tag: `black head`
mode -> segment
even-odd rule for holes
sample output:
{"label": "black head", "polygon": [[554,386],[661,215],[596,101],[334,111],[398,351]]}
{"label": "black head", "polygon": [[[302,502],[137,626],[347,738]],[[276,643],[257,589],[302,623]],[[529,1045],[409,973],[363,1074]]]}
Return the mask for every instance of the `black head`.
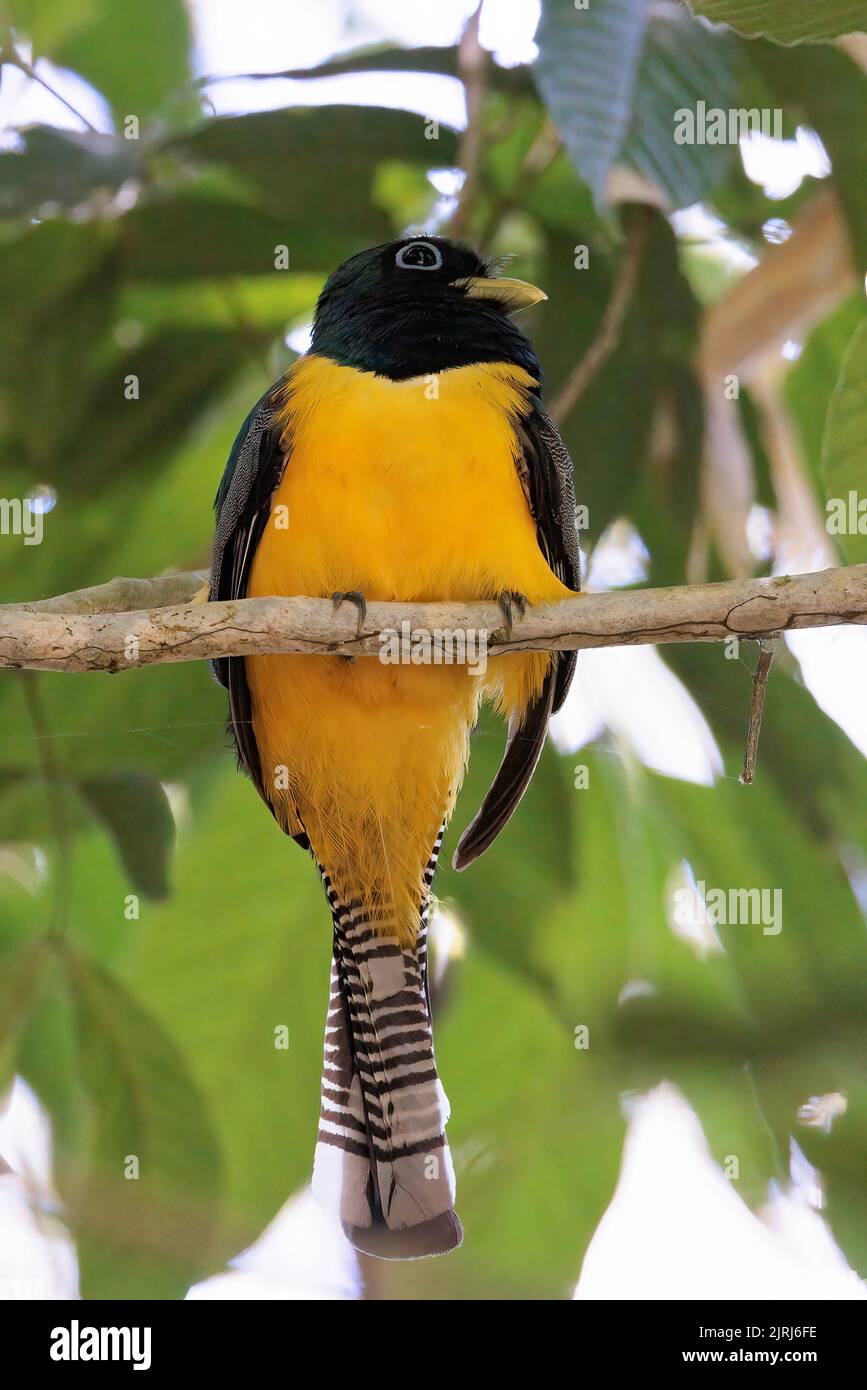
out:
{"label": "black head", "polygon": [[439,237],[418,235],[369,249],[347,260],[330,276],[317,303],[311,351],[341,363],[399,380],[477,362],[506,361],[523,367],[540,381],[540,368],[531,344],[509,315],[546,297],[542,292],[522,281],[498,277],[492,267],[469,248]]}

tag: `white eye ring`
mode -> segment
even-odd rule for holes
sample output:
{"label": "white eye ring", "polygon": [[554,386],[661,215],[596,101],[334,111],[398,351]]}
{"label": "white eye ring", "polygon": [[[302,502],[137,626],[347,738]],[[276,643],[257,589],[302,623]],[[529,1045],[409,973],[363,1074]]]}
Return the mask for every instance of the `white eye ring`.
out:
{"label": "white eye ring", "polygon": [[[415,241],[401,248],[396,255],[395,262],[396,266],[400,268],[429,271],[439,269],[442,265],[442,254],[436,246],[426,241]],[[420,265],[405,259],[408,253],[421,248],[432,254],[434,258],[433,263]]]}

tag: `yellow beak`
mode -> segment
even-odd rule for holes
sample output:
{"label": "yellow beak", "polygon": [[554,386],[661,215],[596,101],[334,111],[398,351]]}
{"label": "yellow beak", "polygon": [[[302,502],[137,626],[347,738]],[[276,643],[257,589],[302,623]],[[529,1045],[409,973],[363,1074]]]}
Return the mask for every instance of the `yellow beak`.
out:
{"label": "yellow beak", "polygon": [[519,279],[509,278],[470,277],[454,282],[456,287],[463,289],[468,297],[473,298],[498,300],[508,312],[512,313],[531,306],[548,298],[542,290],[531,284]]}

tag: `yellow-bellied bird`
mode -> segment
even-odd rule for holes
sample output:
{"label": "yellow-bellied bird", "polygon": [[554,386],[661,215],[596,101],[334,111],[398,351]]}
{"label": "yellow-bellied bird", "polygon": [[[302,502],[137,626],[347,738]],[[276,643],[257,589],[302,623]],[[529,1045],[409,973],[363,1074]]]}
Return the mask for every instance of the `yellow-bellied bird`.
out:
{"label": "yellow-bellied bird", "polygon": [[[407,238],[357,254],[331,274],[317,304],[311,346],[255,406],[239,432],[219,489],[210,598],[304,594],[354,602],[363,621],[366,599],[414,602],[497,599],[505,609],[566,598],[581,585],[571,465],[565,447],[540,403],[540,367],[532,347],[510,315],[546,297],[526,282],[500,277],[470,249],[433,236]],[[239,759],[281,827],[316,859],[333,917],[333,964],[313,1186],[319,1198],[336,1209],[356,1248],[387,1258],[412,1258],[452,1250],[463,1237],[454,1204],[454,1176],[445,1133],[447,1102],[435,1069],[427,980],[426,932],[437,853],[460,786],[481,698],[493,701],[510,723],[506,753],[494,783],[456,850],[455,867],[464,868],[490,845],[517,806],[540,756],[551,714],[565,697],[576,663],[571,654],[511,653],[492,658],[483,677],[465,664],[420,664],[321,656],[267,655],[216,661],[215,672],[229,693],[230,721]]]}

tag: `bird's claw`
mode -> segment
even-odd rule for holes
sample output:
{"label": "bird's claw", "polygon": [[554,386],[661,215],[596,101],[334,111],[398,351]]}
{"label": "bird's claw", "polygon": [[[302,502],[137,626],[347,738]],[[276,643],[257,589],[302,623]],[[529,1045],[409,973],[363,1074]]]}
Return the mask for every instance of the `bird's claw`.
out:
{"label": "bird's claw", "polygon": [[507,636],[511,638],[514,622],[514,612],[517,611],[518,617],[523,620],[526,612],[528,602],[525,594],[515,591],[504,590],[498,596],[497,601],[505,620]]}
{"label": "bird's claw", "polygon": [[351,602],[358,612],[357,636],[361,636],[362,628],[367,612],[367,604],[364,594],[359,591],[335,591],[331,596],[335,612],[344,601]]}

